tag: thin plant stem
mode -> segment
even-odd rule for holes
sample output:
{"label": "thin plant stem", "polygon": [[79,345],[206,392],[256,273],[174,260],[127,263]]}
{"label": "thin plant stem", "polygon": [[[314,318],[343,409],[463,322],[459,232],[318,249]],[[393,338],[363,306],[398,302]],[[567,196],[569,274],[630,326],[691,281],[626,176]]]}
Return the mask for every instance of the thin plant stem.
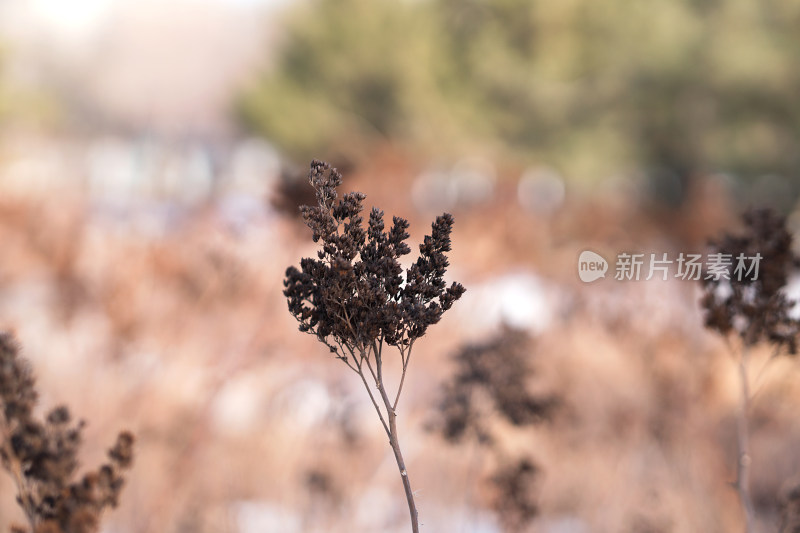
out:
{"label": "thin plant stem", "polygon": [[412,347],[414,345],[408,345],[407,352],[401,351],[402,367],[402,372],[400,381],[395,399],[392,407],[396,410],[402,390],[406,375]]}
{"label": "thin plant stem", "polygon": [[738,363],[740,386],[740,402],[737,420],[737,433],[738,451],[737,474],[736,486],[745,516],[745,533],[753,533],[754,527],[755,512],[750,493],[749,480],[751,460],[749,444],[748,414],[750,401],[747,371],[748,357],[748,349],[744,345]]}
{"label": "thin plant stem", "polygon": [[398,432],[396,422],[396,412],[386,391],[382,378],[382,362],[379,355],[380,350],[376,354],[377,385],[388,414],[389,428],[389,442],[395,457],[402,481],[408,505],[413,533],[419,533],[418,512],[416,507],[409,477],[399,443]]}
{"label": "thin plant stem", "polygon": [[390,437],[390,444],[394,453],[402,481],[408,505],[413,533],[419,533],[418,512],[416,507],[409,477],[400,448],[396,423],[396,415],[392,409],[389,413]]}
{"label": "thin plant stem", "polygon": [[357,373],[361,379],[366,389],[374,407],[379,417],[381,423],[387,435],[390,436],[390,430],[378,405],[363,372],[364,356],[360,356],[360,362],[357,361],[351,350],[351,354],[357,362],[355,363],[358,369]]}
{"label": "thin plant stem", "polygon": [[776,361],[781,353],[780,346],[776,346],[765,363],[762,366],[752,383],[751,393],[749,397],[751,404],[755,399],[764,389],[764,381],[762,381],[764,375],[774,361]]}

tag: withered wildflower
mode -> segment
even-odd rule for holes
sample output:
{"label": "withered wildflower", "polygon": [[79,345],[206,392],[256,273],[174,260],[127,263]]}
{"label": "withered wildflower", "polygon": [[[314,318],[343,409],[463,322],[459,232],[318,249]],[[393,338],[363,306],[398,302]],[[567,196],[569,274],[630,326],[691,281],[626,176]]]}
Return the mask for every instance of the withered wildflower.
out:
{"label": "withered wildflower", "polygon": [[534,462],[527,458],[522,458],[499,469],[492,479],[496,493],[493,504],[506,531],[523,531],[526,527],[539,513],[535,492],[540,472]]}
{"label": "withered wildflower", "polygon": [[781,524],[779,528],[779,533],[800,533],[800,484],[794,483],[782,491],[779,500],[779,506],[781,513]]}
{"label": "withered wildflower", "polygon": [[491,502],[506,531],[523,530],[538,513],[534,483],[539,478],[539,469],[533,461],[527,457],[511,461],[507,459],[487,420],[499,417],[520,429],[551,419],[560,401],[555,394],[534,394],[529,391],[529,382],[536,368],[530,363],[535,343],[526,331],[505,326],[500,332],[483,342],[466,344],[453,356],[458,369],[453,378],[444,385],[444,392],[439,405],[439,416],[431,426],[452,444],[472,437],[502,464],[490,481],[496,496]]}
{"label": "withered wildflower", "polygon": [[469,344],[461,348],[454,357],[457,367],[455,377],[444,386],[444,392],[439,408],[441,414],[440,431],[447,441],[457,442],[471,431],[482,442],[491,442],[492,438],[476,405],[477,397],[490,399],[495,412],[516,426],[526,426],[548,419],[558,403],[554,396],[538,396],[528,392],[528,382],[534,371],[530,362],[532,339],[525,331],[504,326],[500,333],[484,342]]}
{"label": "withered wildflower", "polygon": [[82,440],[83,422],[73,423],[69,410],[63,406],[52,409],[43,422],[33,415],[37,397],[33,375],[27,362],[19,356],[19,348],[10,334],[0,333],[0,429],[0,457],[3,466],[11,475],[17,487],[17,500],[28,520],[28,527],[15,526],[12,530],[17,533],[91,533],[99,530],[100,516],[105,508],[116,506],[124,483],[122,472],[132,465],[134,436],[127,432],[120,433],[115,444],[109,452],[109,462],[79,479],[74,479],[78,465],[77,456]]}
{"label": "withered wildflower", "polygon": [[273,191],[270,201],[272,207],[281,214],[294,219],[301,218],[300,207],[315,201],[314,191],[308,187],[304,171],[301,176],[299,172],[283,172]]}
{"label": "withered wildflower", "polygon": [[[702,304],[706,312],[705,319],[707,327],[724,335],[731,333],[738,335],[747,347],[762,342],[769,342],[779,348],[786,348],[790,354],[797,354],[797,340],[800,333],[800,321],[792,317],[790,313],[795,302],[789,300],[784,292],[789,276],[798,264],[798,259],[792,251],[792,238],[786,227],[785,218],[767,209],[749,211],[743,215],[745,232],[739,235],[726,234],[719,239],[710,243],[713,252],[722,254],[731,259],[726,277],[705,277]],[[758,275],[742,276],[735,273],[738,257],[754,257],[760,255]]]}
{"label": "withered wildflower", "polygon": [[[713,252],[729,260],[727,271],[723,269],[720,275],[705,275],[704,294],[701,303],[706,312],[704,325],[729,339],[737,338],[742,342],[739,350],[730,342],[731,354],[737,359],[740,388],[740,400],[737,416],[737,434],[738,457],[735,486],[744,512],[747,533],[754,532],[756,510],[750,495],[749,474],[752,461],[749,449],[748,413],[751,400],[748,379],[749,348],[760,343],[771,343],[775,348],[772,359],[784,350],[793,355],[797,353],[797,339],[800,332],[800,321],[792,316],[792,309],[796,303],[788,298],[785,291],[790,276],[799,263],[792,250],[792,237],[786,227],[785,219],[768,209],[748,211],[743,217],[745,232],[738,235],[727,234],[709,244]],[[742,275],[736,272],[740,258],[758,257],[758,275]]]}
{"label": "withered wildflower", "polygon": [[[313,160],[308,178],[316,193],[317,205],[301,207],[302,219],[312,231],[312,240],[320,245],[317,258],[302,258],[299,269],[293,266],[287,269],[284,285],[290,311],[300,323],[300,330],[314,335],[361,378],[388,437],[400,471],[410,511],[413,531],[418,532],[418,518],[409,479],[399,446],[396,423],[396,410],[407,371],[413,345],[464,293],[464,287],[456,282],[446,287],[444,276],[449,263],[445,254],[451,250],[452,215],[440,215],[432,225],[432,233],[420,244],[420,257],[404,272],[399,259],[412,251],[407,243],[409,222],[403,218],[393,217],[391,228],[386,230],[383,211],[372,208],[365,230],[362,217],[364,194],[357,192],[345,194],[339,200],[336,188],[342,184],[342,175],[325,162]],[[396,393],[390,396],[383,378],[384,346],[395,347],[400,357],[402,372]],[[372,388],[377,388],[380,398],[376,399]]]}

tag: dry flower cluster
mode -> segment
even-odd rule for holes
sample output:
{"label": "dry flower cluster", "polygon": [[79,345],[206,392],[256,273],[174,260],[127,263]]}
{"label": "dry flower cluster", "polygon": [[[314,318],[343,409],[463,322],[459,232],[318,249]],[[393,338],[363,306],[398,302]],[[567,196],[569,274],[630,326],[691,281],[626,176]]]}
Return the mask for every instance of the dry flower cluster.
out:
{"label": "dry flower cluster", "polygon": [[[363,194],[359,192],[347,193],[339,201],[336,189],[342,182],[341,174],[326,163],[314,160],[311,164],[309,180],[316,192],[317,206],[302,206],[303,219],[312,231],[312,241],[322,244],[316,258],[303,258],[300,270],[293,266],[286,270],[285,291],[290,311],[300,323],[300,331],[313,334],[353,371],[360,376],[390,442],[403,482],[414,532],[418,531],[418,516],[409,477],[399,445],[396,412],[414,344],[466,291],[458,282],[447,288],[443,278],[449,263],[445,254],[451,250],[450,236],[454,220],[450,214],[439,216],[432,225],[432,232],[420,246],[420,256],[404,273],[399,259],[412,251],[407,244],[409,222],[394,216],[391,229],[386,232],[382,211],[376,208],[371,209],[367,230],[362,227]],[[402,371],[396,393],[389,394],[383,375],[384,346],[394,347],[399,353]],[[378,389],[381,408],[372,391]]]}
{"label": "dry flower cluster", "polygon": [[[525,457],[509,460],[503,457],[504,453],[497,445],[498,438],[493,434],[487,419],[502,418],[518,429],[551,419],[559,403],[555,395],[534,395],[529,390],[529,383],[534,373],[531,358],[533,351],[533,340],[527,332],[505,326],[498,334],[484,342],[464,345],[454,357],[457,368],[454,378],[445,384],[444,391],[439,407],[440,418],[434,426],[448,442],[455,443],[472,436],[481,444],[488,446],[500,465],[490,481],[496,495],[491,501],[506,531],[522,531],[538,514],[535,492],[540,469],[530,458]],[[481,400],[488,400],[491,406],[481,405]]]}
{"label": "dry flower cluster", "polygon": [[493,501],[493,505],[506,531],[515,532],[523,530],[539,513],[535,492],[540,470],[533,461],[527,458],[522,458],[498,470],[491,480],[497,489],[497,494]]}
{"label": "dry flower cluster", "polygon": [[[800,331],[800,321],[789,314],[796,302],[789,300],[784,291],[790,274],[800,263],[792,250],[792,240],[784,218],[769,210],[764,209],[750,211],[742,215],[746,231],[740,235],[725,234],[719,239],[710,243],[714,252],[723,254],[735,259],[741,254],[750,258],[760,253],[760,259],[758,276],[735,276],[731,265],[727,277],[705,279],[705,292],[702,303],[706,311],[706,326],[724,335],[736,333],[747,347],[762,342],[769,342],[778,348],[786,348],[791,355],[797,352],[797,342]],[[726,290],[720,290],[724,284]]]}
{"label": "dry flower cluster", "polygon": [[532,338],[524,331],[506,327],[499,334],[485,342],[465,345],[454,357],[458,369],[452,380],[446,384],[440,407],[442,418],[441,432],[446,439],[455,443],[469,432],[475,434],[480,441],[491,443],[492,435],[484,424],[484,417],[479,415],[475,399],[482,394],[492,400],[496,412],[515,426],[525,426],[547,419],[552,413],[558,401],[552,396],[538,397],[528,392],[528,382],[534,371],[529,361],[532,350]]}
{"label": "dry flower cluster", "polygon": [[3,333],[0,337],[0,456],[3,466],[12,477],[17,489],[17,501],[23,510],[28,521],[28,526],[13,526],[13,533],[91,533],[99,530],[101,515],[105,509],[117,506],[124,481],[122,473],[132,466],[134,437],[130,432],[120,432],[114,445],[108,452],[109,462],[75,480],[78,463],[77,456],[82,440],[83,422],[73,423],[68,409],[62,405],[50,411],[43,423],[33,414],[38,396],[35,387],[35,380],[29,365],[19,354],[19,348],[11,335]]}
{"label": "dry flower cluster", "polygon": [[770,343],[774,348],[773,359],[785,350],[792,355],[797,353],[800,321],[790,314],[796,303],[787,297],[785,290],[793,270],[800,264],[800,259],[792,252],[792,238],[786,226],[786,219],[769,210],[751,210],[743,215],[745,230],[743,234],[724,234],[721,238],[709,243],[714,252],[733,258],[760,255],[759,276],[741,277],[734,275],[732,263],[727,276],[709,277],[704,282],[704,295],[701,302],[706,312],[705,321],[706,327],[719,333],[730,341],[730,337],[738,337],[742,345],[737,348],[729,341],[729,348],[738,365],[740,388],[740,403],[737,415],[737,444],[738,450],[737,477],[734,483],[744,512],[747,533],[755,532],[756,511],[750,490],[750,473],[752,462],[748,419],[752,398],[748,376],[749,348],[760,343]]}

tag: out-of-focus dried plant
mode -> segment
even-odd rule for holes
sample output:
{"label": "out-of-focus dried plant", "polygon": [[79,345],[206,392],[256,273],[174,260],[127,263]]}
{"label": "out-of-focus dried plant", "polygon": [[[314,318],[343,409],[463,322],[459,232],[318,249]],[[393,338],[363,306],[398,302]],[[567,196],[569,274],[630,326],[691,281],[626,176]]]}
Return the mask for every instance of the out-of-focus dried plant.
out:
{"label": "out-of-focus dried plant", "polygon": [[114,445],[108,452],[109,462],[75,480],[78,463],[77,456],[82,440],[83,422],[73,423],[69,410],[63,406],[53,409],[42,422],[33,413],[38,398],[33,374],[28,362],[20,357],[18,345],[10,334],[2,333],[0,337],[0,457],[3,466],[12,477],[17,489],[17,500],[28,521],[27,526],[13,526],[14,533],[91,533],[99,530],[102,511],[117,506],[124,481],[122,473],[132,466],[134,437],[130,432],[120,432]]}
{"label": "out-of-focus dried plant", "polygon": [[[749,211],[743,215],[745,231],[739,235],[726,234],[710,243],[711,255],[716,256],[724,266],[703,276],[704,292],[701,303],[705,311],[705,327],[724,335],[738,364],[740,387],[740,404],[737,416],[737,434],[738,456],[736,486],[745,516],[747,533],[753,532],[756,512],[750,493],[749,477],[752,460],[749,447],[748,413],[751,400],[750,386],[748,380],[748,354],[751,347],[760,343],[769,343],[775,348],[771,360],[783,353],[797,354],[800,321],[791,314],[796,302],[787,297],[785,290],[791,274],[800,262],[792,250],[792,237],[787,229],[785,218],[767,209]],[[740,347],[735,347],[732,338],[740,340]]]}
{"label": "out-of-focus dried plant", "polygon": [[[706,311],[705,319],[707,327],[724,335],[732,333],[740,337],[745,346],[752,346],[760,342],[769,342],[779,349],[785,349],[792,355],[797,353],[797,341],[800,334],[800,321],[791,315],[791,311],[796,302],[789,300],[784,291],[791,273],[798,264],[798,259],[792,251],[792,238],[786,227],[786,219],[769,210],[764,209],[750,211],[744,214],[745,233],[738,235],[727,234],[710,243],[713,253],[721,254],[730,261],[723,276],[705,276],[702,304]],[[748,275],[740,275],[736,270],[740,258],[745,259],[758,257],[757,270]]]}
{"label": "out-of-focus dried plant", "polygon": [[535,369],[531,363],[533,340],[527,331],[505,327],[498,334],[484,342],[464,345],[453,357],[458,367],[452,381],[445,384],[443,396],[439,406],[439,416],[432,426],[449,442],[455,443],[471,437],[489,447],[501,465],[491,479],[496,495],[491,502],[506,531],[520,531],[539,514],[534,487],[540,469],[527,457],[511,460],[504,457],[504,452],[496,447],[497,440],[487,422],[489,418],[499,416],[515,427],[522,428],[548,420],[552,417],[559,402],[555,395],[534,395],[528,389]]}
{"label": "out-of-focus dried plant", "polygon": [[505,530],[510,531],[522,531],[539,513],[535,492],[540,470],[533,461],[527,458],[522,458],[506,466],[500,467],[492,478],[492,482],[496,490],[493,505]]}
{"label": "out-of-focus dried plant", "polygon": [[779,533],[800,533],[800,484],[794,483],[781,493],[780,503],[781,517],[781,523]]}
{"label": "out-of-focus dried plant", "polygon": [[300,209],[303,205],[307,205],[315,201],[315,197],[314,190],[309,188],[305,176],[298,176],[295,172],[284,171],[276,185],[270,200],[272,207],[282,214],[294,218],[300,218],[302,215]]}
{"label": "out-of-focus dried plant", "polygon": [[[307,174],[302,166],[297,167],[292,166],[283,169],[272,193],[270,200],[271,206],[280,213],[290,218],[302,219],[302,207],[314,203],[316,198],[314,189],[308,187]],[[355,165],[345,157],[341,157],[332,163],[339,173],[347,173],[353,170]]]}
{"label": "out-of-focus dried plant", "polygon": [[[411,517],[412,531],[419,532],[418,515],[409,478],[399,444],[396,421],[397,409],[414,344],[464,294],[465,288],[456,282],[446,287],[444,275],[449,264],[446,254],[451,248],[450,236],[454,220],[450,214],[440,215],[432,225],[432,232],[420,246],[420,257],[403,273],[399,259],[412,251],[406,243],[409,222],[394,216],[391,229],[385,230],[383,212],[376,208],[372,209],[366,231],[362,226],[363,194],[359,192],[347,193],[339,201],[336,189],[342,182],[341,174],[325,162],[313,160],[308,178],[316,193],[317,205],[301,207],[303,219],[312,231],[312,240],[322,245],[316,258],[302,258],[299,269],[293,266],[287,269],[284,285],[290,311],[300,323],[300,331],[312,334],[359,376],[365,387],[390,442],[401,476]],[[390,395],[383,376],[384,347],[392,347],[398,352],[402,369],[396,393]],[[379,398],[372,392],[377,389]]]}
{"label": "out-of-focus dried plant", "polygon": [[465,345],[454,357],[458,368],[453,379],[444,385],[444,394],[440,403],[441,421],[441,432],[448,441],[455,442],[471,432],[482,442],[491,442],[492,436],[479,412],[476,400],[481,395],[490,399],[496,412],[516,426],[525,426],[547,419],[558,403],[554,396],[535,396],[528,391],[528,383],[533,373],[530,357],[533,346],[529,334],[522,330],[505,327],[500,333],[485,342]]}

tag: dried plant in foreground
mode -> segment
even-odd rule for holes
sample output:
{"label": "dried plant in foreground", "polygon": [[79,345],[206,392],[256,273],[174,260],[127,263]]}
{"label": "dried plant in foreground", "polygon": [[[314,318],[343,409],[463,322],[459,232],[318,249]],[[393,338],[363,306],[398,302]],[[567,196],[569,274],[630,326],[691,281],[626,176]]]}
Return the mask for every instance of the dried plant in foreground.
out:
{"label": "dried plant in foreground", "polygon": [[[755,511],[749,489],[749,473],[751,461],[749,446],[748,413],[751,397],[748,379],[748,352],[750,347],[763,342],[774,345],[773,359],[782,353],[797,354],[800,322],[790,314],[796,302],[790,301],[784,291],[790,275],[799,262],[791,249],[792,239],[786,227],[784,218],[768,210],[753,210],[743,216],[745,231],[742,235],[725,235],[719,240],[710,243],[714,253],[723,254],[730,262],[729,268],[721,275],[707,275],[704,281],[704,295],[701,302],[705,310],[705,326],[726,337],[733,356],[738,364],[740,383],[740,403],[737,425],[737,441],[739,453],[735,485],[744,511],[747,533],[754,531]],[[758,257],[758,272],[745,277],[736,271],[740,258]],[[735,348],[732,339],[739,338],[740,348]]]}
{"label": "dried plant in foreground", "polygon": [[[316,193],[317,205],[301,207],[304,221],[312,231],[312,240],[322,245],[316,258],[302,258],[299,269],[293,266],[287,269],[284,285],[290,311],[300,323],[300,330],[314,335],[351,370],[359,376],[366,389],[388,438],[400,472],[410,513],[413,533],[419,532],[418,515],[410,482],[399,444],[396,421],[398,405],[414,344],[464,293],[465,288],[456,282],[447,288],[443,278],[449,263],[445,254],[450,251],[453,217],[447,213],[438,217],[432,225],[432,232],[420,246],[420,256],[404,274],[399,259],[411,251],[406,243],[408,223],[404,218],[394,217],[391,229],[385,230],[382,211],[372,208],[366,230],[362,227],[363,193],[347,193],[338,201],[336,189],[342,182],[342,175],[326,163],[313,160],[308,178]],[[386,347],[395,349],[400,358],[402,369],[397,389],[392,395],[387,389],[383,373]],[[378,390],[378,399],[372,389]]]}
{"label": "dried plant in foreground", "polygon": [[52,410],[43,422],[36,418],[33,412],[38,397],[33,375],[27,362],[19,356],[19,348],[10,334],[0,333],[0,458],[3,466],[12,477],[17,489],[17,501],[25,513],[28,523],[27,527],[13,526],[13,533],[93,533],[99,530],[101,513],[107,508],[116,506],[124,483],[122,472],[132,466],[134,437],[128,432],[119,433],[115,445],[108,451],[109,461],[97,470],[86,474],[80,479],[74,479],[78,464],[77,455],[81,442],[82,422],[73,423],[68,408],[61,406]]}

